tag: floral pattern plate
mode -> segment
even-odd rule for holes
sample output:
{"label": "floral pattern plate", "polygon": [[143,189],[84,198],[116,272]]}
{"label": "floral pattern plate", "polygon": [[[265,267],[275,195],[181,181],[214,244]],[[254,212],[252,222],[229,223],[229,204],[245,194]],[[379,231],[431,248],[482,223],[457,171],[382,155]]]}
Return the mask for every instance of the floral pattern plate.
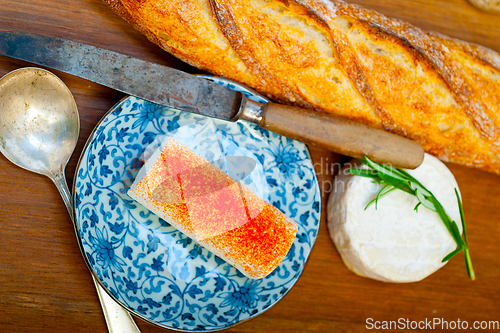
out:
{"label": "floral pattern plate", "polygon": [[[129,197],[126,193],[143,163],[141,157],[146,147],[158,136],[200,120],[201,116],[175,110],[129,96],[112,108],[103,118],[89,137],[77,167],[73,188],[77,235],[82,252],[91,270],[112,297],[136,316],[165,328],[181,331],[215,331],[225,329],[261,314],[279,301],[290,289],[301,275],[318,233],[321,208],[319,187],[307,149],[304,144],[275,134],[243,121],[232,123],[215,120],[217,131],[238,146],[252,152],[261,163],[268,186],[268,201],[300,224],[297,236],[288,254],[278,267],[266,278],[254,280],[244,277],[240,272],[175,229]],[[254,100],[265,102],[263,98],[235,83],[218,78],[206,77],[220,84],[242,92]]]}

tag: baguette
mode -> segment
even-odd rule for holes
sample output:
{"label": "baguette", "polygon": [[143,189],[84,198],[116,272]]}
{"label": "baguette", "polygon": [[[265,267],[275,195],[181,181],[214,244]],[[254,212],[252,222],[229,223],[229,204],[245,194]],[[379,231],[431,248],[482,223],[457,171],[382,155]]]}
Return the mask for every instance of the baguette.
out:
{"label": "baguette", "polygon": [[419,142],[427,152],[446,162],[452,162],[500,174],[500,55],[489,49],[431,32],[426,32],[403,21],[389,18],[360,6],[333,0],[250,0],[170,0],[104,0],[120,15],[151,40],[170,53],[197,68],[244,84],[278,102],[316,110],[385,130]]}

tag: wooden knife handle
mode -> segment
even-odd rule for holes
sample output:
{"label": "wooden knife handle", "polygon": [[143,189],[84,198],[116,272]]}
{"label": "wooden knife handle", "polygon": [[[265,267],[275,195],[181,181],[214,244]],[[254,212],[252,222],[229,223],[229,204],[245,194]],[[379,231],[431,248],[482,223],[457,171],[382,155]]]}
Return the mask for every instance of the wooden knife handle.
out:
{"label": "wooden knife handle", "polygon": [[339,119],[332,116],[300,108],[270,103],[262,105],[262,118],[259,125],[268,130],[305,143],[319,146],[334,152],[356,158],[362,158],[366,156],[378,163],[387,164],[400,168],[414,169],[422,163],[424,156],[424,150],[420,144],[400,136],[353,122]]}

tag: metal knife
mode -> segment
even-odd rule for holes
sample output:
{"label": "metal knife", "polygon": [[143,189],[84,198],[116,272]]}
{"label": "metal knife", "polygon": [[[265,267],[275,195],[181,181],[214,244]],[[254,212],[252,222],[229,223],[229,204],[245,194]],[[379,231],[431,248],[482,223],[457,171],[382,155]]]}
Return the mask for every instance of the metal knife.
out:
{"label": "metal knife", "polygon": [[337,153],[357,158],[366,156],[379,163],[391,164],[396,167],[409,168],[413,169],[423,163],[424,151],[420,144],[387,132],[356,123],[339,119],[332,116],[301,108],[271,103],[258,103],[248,99],[242,94],[207,80],[175,69],[81,43],[48,36],[18,32],[0,32],[0,54],[65,72],[152,102],[181,110],[230,121],[241,119],[254,123],[273,132],[310,144],[316,145]]}

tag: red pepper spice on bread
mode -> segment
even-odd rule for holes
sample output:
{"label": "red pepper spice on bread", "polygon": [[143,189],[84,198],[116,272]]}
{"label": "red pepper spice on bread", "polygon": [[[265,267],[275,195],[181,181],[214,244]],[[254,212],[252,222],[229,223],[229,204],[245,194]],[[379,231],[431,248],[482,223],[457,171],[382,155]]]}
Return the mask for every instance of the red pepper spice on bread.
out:
{"label": "red pepper spice on bread", "polygon": [[298,227],[296,223],[266,201],[260,198],[243,185],[236,181],[174,138],[170,138],[155,161],[144,166],[152,165],[145,173],[141,172],[128,192],[129,196],[136,200],[157,215],[167,221],[173,226],[236,268],[247,277],[257,279],[269,275],[279,264],[287,254],[295,238]]}

